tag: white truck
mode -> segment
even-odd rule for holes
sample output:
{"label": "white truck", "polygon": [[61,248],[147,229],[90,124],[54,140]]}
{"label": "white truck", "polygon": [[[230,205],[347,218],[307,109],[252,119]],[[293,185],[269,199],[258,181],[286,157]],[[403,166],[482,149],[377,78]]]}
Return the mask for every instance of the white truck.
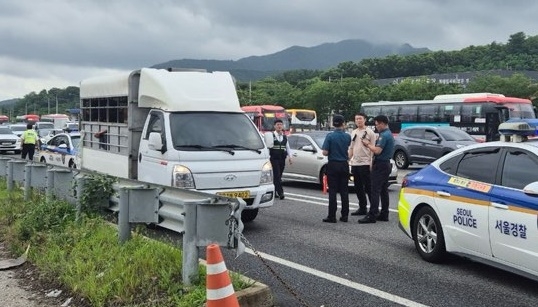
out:
{"label": "white truck", "polygon": [[241,109],[232,76],[227,72],[208,72],[197,70],[183,70],[142,68],[128,74],[87,79],[82,81],[80,85],[82,139],[81,144],[81,168],[120,177],[233,197],[241,197],[248,204],[242,213],[242,221],[249,222],[256,218],[259,208],[272,206],[274,201],[274,188],[267,144],[273,140],[268,136],[262,137],[252,122]]}

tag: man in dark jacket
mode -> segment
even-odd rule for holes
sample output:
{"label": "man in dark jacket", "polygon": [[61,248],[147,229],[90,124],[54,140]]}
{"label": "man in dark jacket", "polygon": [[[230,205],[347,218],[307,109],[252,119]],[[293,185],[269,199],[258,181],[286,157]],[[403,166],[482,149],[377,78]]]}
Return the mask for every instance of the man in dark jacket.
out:
{"label": "man in dark jacket", "polygon": [[288,158],[289,163],[292,164],[291,157],[291,152],[288,141],[286,136],[283,132],[283,121],[279,119],[275,119],[274,126],[275,130],[273,133],[273,146],[270,150],[270,161],[272,165],[273,173],[273,181],[275,188],[275,197],[279,197],[280,199],[284,199],[284,195],[283,188],[281,183],[281,179],[285,166],[286,158]]}

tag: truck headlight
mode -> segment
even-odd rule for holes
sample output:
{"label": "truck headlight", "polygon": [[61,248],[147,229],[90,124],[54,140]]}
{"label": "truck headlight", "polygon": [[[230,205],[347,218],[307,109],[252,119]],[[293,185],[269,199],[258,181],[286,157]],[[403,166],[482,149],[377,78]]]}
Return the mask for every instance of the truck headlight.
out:
{"label": "truck headlight", "polygon": [[272,166],[270,162],[269,161],[265,163],[262,168],[261,175],[260,184],[272,184],[273,182],[273,175]]}
{"label": "truck headlight", "polygon": [[173,170],[172,179],[172,186],[181,188],[194,189],[195,189],[195,185],[194,180],[192,173],[189,168],[186,167],[181,165],[175,165]]}

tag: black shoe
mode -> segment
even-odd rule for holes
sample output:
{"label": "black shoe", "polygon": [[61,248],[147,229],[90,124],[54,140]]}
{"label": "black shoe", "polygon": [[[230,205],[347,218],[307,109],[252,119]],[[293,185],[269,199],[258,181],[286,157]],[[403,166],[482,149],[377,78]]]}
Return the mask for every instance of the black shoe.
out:
{"label": "black shoe", "polygon": [[348,217],[347,216],[343,216],[338,219],[342,222],[348,222]]}
{"label": "black shoe", "polygon": [[281,200],[285,198],[284,194],[283,194],[279,196],[279,200],[280,198]]}
{"label": "black shoe", "polygon": [[370,216],[366,216],[363,218],[358,220],[358,223],[361,224],[376,223],[376,220],[370,217]]}
{"label": "black shoe", "polygon": [[350,215],[355,216],[359,216],[368,214],[367,213],[367,211],[365,210],[358,209],[360,210],[357,210],[351,213]]}
{"label": "black shoe", "polygon": [[379,221],[384,221],[388,222],[389,220],[388,216],[384,216],[380,215],[378,216],[377,216],[376,220]]}
{"label": "black shoe", "polygon": [[331,218],[333,219],[326,217],[328,218],[325,218],[321,221],[328,223],[337,223],[336,219],[335,218]]}

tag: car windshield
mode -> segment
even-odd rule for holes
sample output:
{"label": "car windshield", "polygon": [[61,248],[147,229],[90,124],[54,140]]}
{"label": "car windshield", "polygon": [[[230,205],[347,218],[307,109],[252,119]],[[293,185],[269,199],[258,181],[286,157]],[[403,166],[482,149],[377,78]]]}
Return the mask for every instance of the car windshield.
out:
{"label": "car windshield", "polygon": [[39,137],[43,137],[47,136],[52,129],[45,129],[41,128],[43,129],[39,129],[38,133]]}
{"label": "car windshield", "polygon": [[13,133],[10,128],[6,127],[0,127],[0,134],[13,134]]}
{"label": "car windshield", "polygon": [[80,141],[80,136],[71,136],[71,140],[73,148],[77,148],[78,150]]}
{"label": "car windshield", "polygon": [[13,131],[22,131],[26,130],[26,126],[22,126],[23,125],[19,126],[10,126],[9,128]]}
{"label": "car windshield", "polygon": [[459,129],[455,128],[456,129],[448,129],[444,130],[440,129],[439,131],[445,140],[450,141],[474,141],[476,140],[467,133]]}
{"label": "car windshield", "polygon": [[327,135],[328,134],[322,134],[318,135],[313,135],[312,137],[314,141],[320,149],[321,148],[322,148],[324,142]]}
{"label": "car windshield", "polygon": [[264,148],[264,144],[259,132],[252,123],[250,119],[243,113],[188,112],[186,113],[174,113],[170,114],[170,123],[172,139],[174,148],[182,150],[201,150],[234,144],[233,150],[255,150]]}

